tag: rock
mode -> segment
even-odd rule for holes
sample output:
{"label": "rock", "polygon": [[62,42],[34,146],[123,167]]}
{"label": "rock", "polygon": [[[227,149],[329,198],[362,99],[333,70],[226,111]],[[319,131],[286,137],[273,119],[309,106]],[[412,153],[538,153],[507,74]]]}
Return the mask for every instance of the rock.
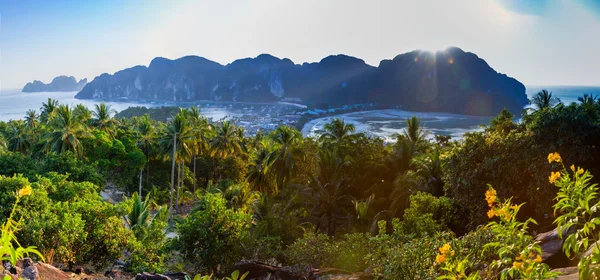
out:
{"label": "rock", "polygon": [[35,265],[34,265],[30,263],[30,264],[26,266],[20,276],[22,278],[26,280],[39,280],[40,278],[39,272]]}
{"label": "rock", "polygon": [[78,267],[74,268],[73,272],[76,274],[83,274],[85,273],[85,269],[82,267]]}
{"label": "rock", "polygon": [[47,84],[36,80],[32,82],[26,84],[22,90],[22,92],[44,92],[67,91],[80,91],[87,83],[87,79],[83,79],[78,82],[74,77],[70,76],[58,76],[53,79],[51,83]]}
{"label": "rock", "polygon": [[568,267],[557,269],[551,270],[554,272],[558,272],[562,275],[560,275],[554,279],[561,280],[575,280],[579,279],[578,273],[578,269],[575,265],[574,267]]}
{"label": "rock", "polygon": [[[555,228],[554,230],[536,235],[535,240],[540,246],[542,250],[542,258],[545,263],[552,267],[558,268],[562,267],[566,267],[572,265],[574,261],[569,259],[564,253],[562,249],[563,241],[558,235],[558,232]],[[563,234],[563,238],[567,238],[568,234]]]}
{"label": "rock", "polygon": [[157,274],[151,274],[144,272],[140,274],[137,274],[134,279],[137,280],[171,280],[171,278],[165,275]]}
{"label": "rock", "polygon": [[106,271],[103,276],[113,279],[117,278],[121,276],[121,272],[122,271],[113,269],[113,270]]}
{"label": "rock", "polygon": [[39,263],[39,262],[29,267],[35,267],[38,272],[39,279],[48,280],[60,280],[69,279],[69,275],[68,274],[53,266],[43,263]]}
{"label": "rock", "polygon": [[286,267],[282,267],[274,266],[258,262],[250,261],[244,261],[236,263],[234,270],[238,270],[242,274],[249,272],[245,280],[262,280],[270,275],[270,280],[295,280],[306,279],[306,277],[300,273],[293,271],[293,269]]}
{"label": "rock", "polygon": [[174,280],[185,280],[190,279],[190,278],[187,273],[182,272],[178,272],[176,273],[165,273],[164,275]]}

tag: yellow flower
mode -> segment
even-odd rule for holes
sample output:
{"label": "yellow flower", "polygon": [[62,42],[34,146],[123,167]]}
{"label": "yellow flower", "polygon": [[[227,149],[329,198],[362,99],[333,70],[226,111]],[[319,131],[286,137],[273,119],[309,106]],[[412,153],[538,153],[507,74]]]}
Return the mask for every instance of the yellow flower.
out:
{"label": "yellow flower", "polygon": [[18,191],[18,196],[21,197],[29,195],[32,193],[32,189],[31,186],[27,185],[29,186],[27,186],[23,188]]}
{"label": "yellow flower", "polygon": [[542,262],[542,258],[541,255],[538,254],[534,261],[538,263],[541,263]]}
{"label": "yellow flower", "polygon": [[436,262],[439,264],[443,263],[446,259],[446,255],[442,254],[438,254],[436,257]]}
{"label": "yellow flower", "polygon": [[550,176],[549,177],[549,181],[551,184],[555,182],[555,181],[559,179],[560,175],[560,172],[552,172]]}
{"label": "yellow flower", "polygon": [[513,268],[518,270],[519,269],[523,267],[523,263],[521,262],[515,262],[517,261],[513,262]]}
{"label": "yellow flower", "polygon": [[570,168],[574,173],[575,171],[575,167],[573,163]]}
{"label": "yellow flower", "polygon": [[561,162],[562,160],[559,154],[557,153],[550,153],[548,156],[548,161],[549,163],[556,162]]}
{"label": "yellow flower", "polygon": [[485,195],[486,197],[486,201],[488,202],[488,206],[491,207],[492,207],[493,203],[496,202],[497,196],[497,194],[495,190],[496,189],[490,188],[486,191]]}
{"label": "yellow flower", "polygon": [[454,256],[455,255],[455,251],[453,249],[450,253],[451,256]]}
{"label": "yellow flower", "polygon": [[578,168],[577,172],[580,176],[581,175],[584,173],[584,169],[580,168]]}
{"label": "yellow flower", "polygon": [[493,209],[491,209],[487,212],[488,218],[493,218],[495,214]]}
{"label": "yellow flower", "polygon": [[447,243],[445,244],[441,247],[439,249],[440,253],[445,255],[451,248],[451,246]]}
{"label": "yellow flower", "polygon": [[499,216],[504,216],[506,214],[506,210],[503,208],[501,208],[496,211],[495,212],[496,215]]}

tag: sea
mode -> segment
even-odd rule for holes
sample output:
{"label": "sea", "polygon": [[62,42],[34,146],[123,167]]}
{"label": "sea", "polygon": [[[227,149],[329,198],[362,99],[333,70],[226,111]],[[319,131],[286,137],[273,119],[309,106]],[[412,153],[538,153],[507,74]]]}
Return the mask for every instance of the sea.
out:
{"label": "sea", "polygon": [[[304,125],[302,132],[305,136],[315,136],[322,132],[323,125],[336,117],[345,119],[349,123],[354,124],[357,132],[364,132],[371,136],[380,137],[387,141],[393,141],[392,134],[403,132],[405,119],[414,115],[420,118],[422,126],[429,132],[429,137],[439,134],[448,135],[454,138],[460,138],[467,132],[481,130],[483,125],[489,125],[491,117],[483,117],[431,112],[412,112],[395,109],[383,110],[361,111],[314,119]],[[43,103],[49,98],[57,99],[61,104],[68,104],[72,106],[83,104],[91,109],[102,101],[90,100],[81,100],[74,97],[77,92],[48,92],[24,93],[19,90],[2,90],[0,94],[0,121],[23,119],[27,110],[32,109],[39,111]],[[573,102],[577,102],[577,98],[587,94],[600,95],[600,86],[527,86],[526,94],[531,97],[544,88],[550,91],[564,103],[569,104]],[[162,102],[144,103],[128,101],[121,101],[117,102],[105,102],[118,112],[132,106],[143,106],[150,107],[179,105],[172,102]],[[235,113],[227,106],[217,106],[201,112],[213,120],[222,119]]]}

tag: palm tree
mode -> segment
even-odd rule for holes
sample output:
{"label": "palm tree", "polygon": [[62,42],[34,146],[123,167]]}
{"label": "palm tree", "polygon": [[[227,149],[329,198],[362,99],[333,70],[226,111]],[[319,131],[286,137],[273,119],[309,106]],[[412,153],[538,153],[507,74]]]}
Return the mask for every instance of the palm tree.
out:
{"label": "palm tree", "polygon": [[115,113],[117,111],[112,110],[110,105],[107,105],[103,102],[95,105],[95,110],[91,113],[94,117],[93,122],[97,129],[105,132],[111,136],[114,136],[111,128],[116,122],[116,120],[112,118],[111,114]]}
{"label": "palm tree", "polygon": [[331,237],[335,234],[337,222],[340,216],[344,216],[346,204],[350,204],[351,197],[345,194],[350,186],[351,179],[342,173],[345,168],[350,162],[339,155],[336,148],[332,150],[328,149],[322,149],[319,153],[319,170],[317,174],[311,176],[307,190],[312,199],[315,203],[314,208],[311,212],[317,217],[319,227],[325,218],[326,222],[327,232]]}
{"label": "palm tree", "polygon": [[273,192],[277,192],[277,185],[273,181],[273,174],[270,169],[273,163],[272,156],[275,147],[270,141],[263,139],[258,144],[257,151],[254,153],[250,163],[247,178],[249,183],[253,190],[256,190],[262,193]]}
{"label": "palm tree", "polygon": [[87,107],[82,104],[77,104],[74,110],[74,114],[75,114],[77,119],[81,122],[85,124],[87,124],[92,117],[92,113]]}
{"label": "palm tree", "polygon": [[216,136],[212,139],[211,146],[211,156],[216,156],[220,158],[225,158],[242,152],[242,148],[239,137],[239,133],[234,125],[229,121],[223,121],[216,129]]}
{"label": "palm tree", "polygon": [[352,203],[354,207],[356,214],[356,219],[358,223],[359,231],[361,232],[365,232],[370,222],[373,210],[374,193],[365,200],[353,200]]}
{"label": "palm tree", "polygon": [[44,135],[45,141],[45,149],[48,151],[60,153],[68,151],[72,151],[75,155],[79,157],[83,156],[83,147],[80,138],[85,135],[82,124],[75,116],[72,109],[67,105],[61,105],[54,110],[49,121],[49,125],[50,129],[48,133]]}
{"label": "palm tree", "polygon": [[412,118],[407,118],[406,123],[406,127],[403,134],[406,140],[415,148],[416,148],[418,151],[427,140],[426,138],[428,133],[420,127],[420,119],[415,116],[410,117]]}
{"label": "palm tree", "polygon": [[578,101],[583,105],[595,105],[598,100],[598,96],[596,95],[595,97],[593,94],[587,95],[589,94],[584,94],[583,97],[578,97]]}
{"label": "palm tree", "polygon": [[552,93],[547,91],[548,90],[542,90],[536,94],[530,101],[530,104],[535,106],[538,110],[542,110],[546,108],[550,108],[555,106],[556,104],[560,103],[560,99],[556,97],[553,97]]}
{"label": "palm tree", "polygon": [[3,134],[0,133],[0,151],[2,151],[6,149],[7,147],[6,142],[4,138]]}
{"label": "palm tree", "polygon": [[212,127],[209,123],[207,119],[201,114],[199,109],[195,105],[188,110],[186,112],[191,123],[193,127],[195,139],[193,143],[193,178],[194,176],[193,185],[193,192],[197,191],[196,190],[196,185],[197,181],[196,174],[196,163],[197,155],[203,154],[209,150],[209,140],[211,136],[212,132]]}
{"label": "palm tree", "polygon": [[328,144],[338,143],[349,136],[355,132],[355,128],[354,124],[346,124],[344,119],[334,118],[331,122],[324,125],[325,133],[322,134],[320,138],[319,138],[321,142],[330,143]]}
{"label": "palm tree", "polygon": [[289,178],[295,167],[295,161],[294,156],[299,155],[300,151],[296,145],[301,139],[301,135],[299,131],[288,126],[280,126],[272,133],[271,138],[276,146],[270,156],[272,161],[272,167],[275,174],[278,186],[281,190],[282,197],[284,197],[284,189]]}
{"label": "palm tree", "polygon": [[440,155],[440,148],[437,144],[430,152],[417,157],[413,159],[411,164],[415,171],[416,175],[420,177],[424,183],[427,190],[434,195],[439,197],[444,194],[442,177],[443,175],[441,164]]}
{"label": "palm tree", "polygon": [[150,204],[149,200],[150,196],[147,196],[145,200],[142,200],[138,193],[134,193],[131,198],[132,202],[132,208],[131,212],[126,215],[125,220],[130,229],[135,229],[140,227],[144,228],[148,226],[149,219],[150,215],[150,210],[149,208]]}
{"label": "palm tree", "polygon": [[17,152],[25,153],[26,151],[30,149],[31,145],[30,136],[28,132],[28,128],[25,122],[21,120],[16,121],[9,121],[7,129],[5,133],[5,136],[8,142],[8,148],[10,151]]}
{"label": "palm tree", "polygon": [[37,127],[38,123],[38,116],[36,111],[32,109],[31,109],[26,112],[25,121],[27,125],[30,129],[34,129]]}
{"label": "palm tree", "polygon": [[58,108],[59,104],[57,100],[50,98],[48,98],[47,102],[42,104],[40,117],[40,121],[43,123],[47,123],[49,121],[50,117],[56,108]]}
{"label": "palm tree", "polygon": [[181,111],[170,121],[158,142],[161,148],[162,154],[166,157],[171,159],[172,163],[171,177],[170,206],[169,211],[172,211],[174,190],[175,186],[174,175],[175,177],[175,164],[184,162],[184,160],[189,158],[192,153],[192,147],[191,143],[193,142],[194,138],[193,130],[186,117],[185,112]]}
{"label": "palm tree", "polygon": [[[138,146],[143,150],[148,162],[149,161],[151,148],[155,142],[155,128],[150,119],[148,114],[146,114],[140,118],[138,123],[135,128],[138,139]],[[140,171],[140,176],[139,195],[142,196],[142,177],[143,167]],[[147,162],[146,168],[147,184],[149,181],[149,165]]]}

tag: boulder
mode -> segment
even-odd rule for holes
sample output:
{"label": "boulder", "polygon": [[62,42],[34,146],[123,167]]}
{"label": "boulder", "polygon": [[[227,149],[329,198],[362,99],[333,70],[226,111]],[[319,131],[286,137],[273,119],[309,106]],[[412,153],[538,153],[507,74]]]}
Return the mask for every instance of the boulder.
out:
{"label": "boulder", "polygon": [[561,274],[555,279],[560,280],[575,280],[579,279],[578,273],[578,269],[575,265],[575,267],[568,267],[557,269],[551,270],[554,272],[558,272]]}
{"label": "boulder", "polygon": [[188,275],[187,273],[182,272],[178,272],[174,273],[170,272],[169,273],[165,273],[164,275],[174,280],[184,280],[191,279]]}
{"label": "boulder", "polygon": [[[562,249],[563,244],[563,240],[559,237],[557,229],[536,235],[535,240],[540,246],[542,250],[542,257],[543,261],[552,267],[558,268],[563,267],[567,267],[577,263],[576,261],[570,260],[565,254]],[[563,238],[566,238],[570,233],[563,234]]]}
{"label": "boulder", "polygon": [[39,279],[48,280],[58,280],[69,279],[70,275],[55,267],[44,263],[40,263],[38,262],[31,266],[31,267],[35,267],[38,272]]}
{"label": "boulder", "polygon": [[296,272],[292,269],[288,267],[284,267],[274,266],[258,262],[252,261],[243,261],[237,263],[234,268],[234,270],[238,270],[241,274],[248,273],[246,280],[262,280],[267,278],[270,274],[270,280],[294,280],[307,279],[302,273]]}
{"label": "boulder", "polygon": [[152,274],[144,272],[140,274],[137,274],[134,279],[137,280],[171,280],[171,278],[165,275],[159,274]]}
{"label": "boulder", "polygon": [[24,269],[20,276],[22,279],[29,280],[39,280],[40,278],[39,272],[36,266],[34,265],[30,265],[25,268]]}

